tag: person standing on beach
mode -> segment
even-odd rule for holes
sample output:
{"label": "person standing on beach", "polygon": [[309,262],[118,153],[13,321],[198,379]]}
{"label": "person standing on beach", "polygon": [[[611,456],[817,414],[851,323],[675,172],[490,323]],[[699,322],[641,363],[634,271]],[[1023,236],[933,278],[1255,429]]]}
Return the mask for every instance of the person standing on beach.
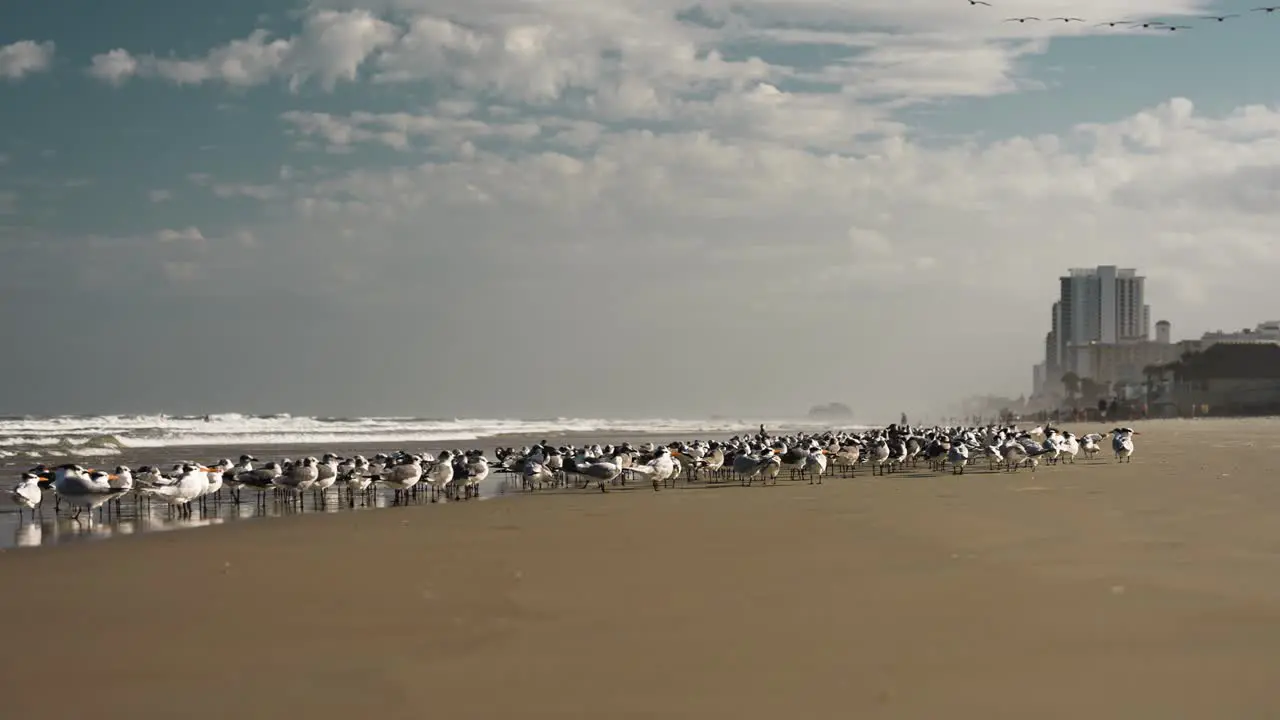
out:
{"label": "person standing on beach", "polygon": [[759,430],[758,438],[761,443],[767,442],[768,436],[765,425],[764,423],[761,423]]}

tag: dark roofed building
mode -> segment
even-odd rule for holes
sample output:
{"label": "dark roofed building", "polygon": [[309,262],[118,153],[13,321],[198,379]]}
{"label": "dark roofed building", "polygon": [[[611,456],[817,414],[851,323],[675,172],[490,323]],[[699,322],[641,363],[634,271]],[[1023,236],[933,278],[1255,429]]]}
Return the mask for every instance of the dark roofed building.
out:
{"label": "dark roofed building", "polygon": [[1233,343],[1220,342],[1171,364],[1166,368],[1173,376],[1174,400],[1180,412],[1190,414],[1193,406],[1202,406],[1194,414],[1201,414],[1205,405],[1210,415],[1239,415],[1280,413],[1280,343],[1266,342]]}

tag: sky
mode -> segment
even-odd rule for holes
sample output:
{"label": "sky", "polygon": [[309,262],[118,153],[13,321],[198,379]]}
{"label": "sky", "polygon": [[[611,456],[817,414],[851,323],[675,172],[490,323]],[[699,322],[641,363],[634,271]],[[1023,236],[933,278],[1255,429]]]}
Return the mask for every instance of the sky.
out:
{"label": "sky", "polygon": [[[1117,264],[1145,273],[1152,318],[1172,321],[1175,338],[1273,320],[1280,295],[1280,13],[1251,12],[1257,0],[991,0],[995,8],[959,0],[317,0],[178,3],[168,0],[7,0],[0,10],[0,342],[0,413],[219,412],[474,417],[799,415],[818,402],[845,401],[866,421],[931,412],[971,393],[1028,393],[1061,274],[1071,267]],[[1185,31],[1099,25],[1103,21],[1154,18]]]}

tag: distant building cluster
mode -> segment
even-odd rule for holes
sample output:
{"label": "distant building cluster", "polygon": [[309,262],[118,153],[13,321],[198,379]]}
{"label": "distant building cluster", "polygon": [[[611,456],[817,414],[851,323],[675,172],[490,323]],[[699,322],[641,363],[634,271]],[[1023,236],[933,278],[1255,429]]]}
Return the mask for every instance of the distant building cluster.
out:
{"label": "distant building cluster", "polygon": [[1050,329],[1045,338],[1044,360],[1033,367],[1033,390],[1029,405],[1043,409],[1083,406],[1116,400],[1131,403],[1160,415],[1234,414],[1280,410],[1280,321],[1269,321],[1236,332],[1210,331],[1197,340],[1173,341],[1171,324],[1165,320],[1156,321],[1152,338],[1149,306],[1145,304],[1145,278],[1132,268],[1101,267],[1072,269],[1059,279],[1058,300],[1052,304]]}

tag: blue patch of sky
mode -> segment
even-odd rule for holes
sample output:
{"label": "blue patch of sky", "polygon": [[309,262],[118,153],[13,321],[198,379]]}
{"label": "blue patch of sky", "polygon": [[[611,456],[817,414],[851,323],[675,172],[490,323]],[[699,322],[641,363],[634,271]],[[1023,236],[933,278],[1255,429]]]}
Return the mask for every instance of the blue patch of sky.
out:
{"label": "blue patch of sky", "polygon": [[[233,38],[244,37],[257,27],[264,8],[284,18],[292,3],[237,0],[220,4],[214,12],[195,12],[184,4],[151,0],[120,0],[108,3],[91,0],[19,0],[5,8],[0,44],[22,39],[51,40],[58,44],[54,71],[0,87],[6,111],[0,118],[0,151],[10,157],[0,188],[17,187],[21,195],[18,216],[46,230],[65,233],[140,234],[171,225],[225,224],[229,209],[203,200],[182,181],[189,172],[202,172],[237,180],[275,176],[287,153],[274,132],[264,132],[263,120],[291,104],[275,87],[231,91],[219,86],[176,87],[162,80],[134,80],[116,89],[86,75],[92,56],[117,48],[164,57],[197,57]],[[21,187],[55,187],[77,178],[90,178],[94,183],[70,197],[35,193]],[[154,188],[174,191],[173,201],[154,205],[146,195]],[[241,102],[247,112],[225,112]],[[234,207],[240,217],[247,208]],[[293,29],[281,25],[283,35]]]}
{"label": "blue patch of sky", "polygon": [[1193,100],[1198,114],[1223,115],[1244,104],[1275,104],[1280,98],[1280,85],[1273,70],[1280,65],[1280,12],[1271,17],[1234,5],[1223,12],[1242,12],[1243,17],[1221,23],[1191,20],[1194,30],[1136,35],[1099,36],[1055,39],[1046,53],[1025,61],[1020,73],[1045,84],[1044,89],[984,98],[968,98],[916,108],[900,116],[929,133],[972,135],[992,140],[1014,136],[1064,132],[1079,124],[1116,121],[1179,96]]}
{"label": "blue patch of sky", "polygon": [[682,23],[712,29],[720,29],[726,25],[726,19],[722,13],[713,13],[700,5],[694,5],[676,12],[675,19]]}
{"label": "blue patch of sky", "polygon": [[771,65],[778,65],[798,69],[816,70],[832,64],[841,63],[865,53],[866,49],[839,43],[788,43],[774,42],[763,39],[743,39],[730,42],[716,47],[724,59],[733,62],[743,62],[755,57]]}

